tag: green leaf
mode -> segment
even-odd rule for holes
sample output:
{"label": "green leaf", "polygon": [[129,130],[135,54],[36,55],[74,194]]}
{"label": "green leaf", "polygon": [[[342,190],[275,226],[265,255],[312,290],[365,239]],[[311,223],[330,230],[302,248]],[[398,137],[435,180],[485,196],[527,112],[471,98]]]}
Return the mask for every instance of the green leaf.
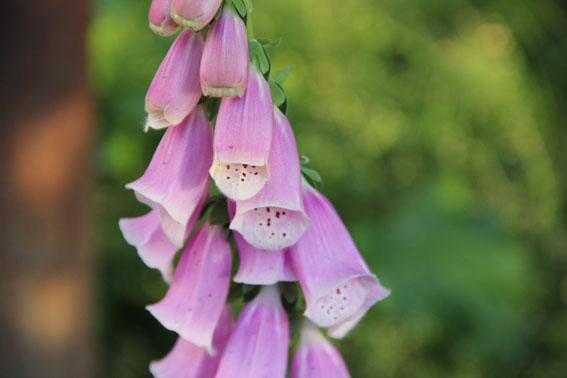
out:
{"label": "green leaf", "polygon": [[247,14],[247,7],[244,0],[232,0],[232,4],[235,9],[241,17],[245,17]]}
{"label": "green leaf", "polygon": [[310,162],[310,158],[306,155],[301,155],[300,160],[301,158],[301,164],[304,165],[308,164]]}
{"label": "green leaf", "polygon": [[270,80],[269,83],[270,88],[273,101],[274,104],[279,107],[280,106],[285,103],[287,99],[285,93],[283,89],[279,84],[275,82]]}
{"label": "green leaf", "polygon": [[276,47],[280,45],[282,38],[281,40],[281,37],[276,40],[274,40],[266,38],[259,38],[258,41],[262,46],[267,47],[272,46]]}
{"label": "green leaf", "polygon": [[244,3],[248,14],[252,13],[253,9],[253,5],[251,0],[243,0]]}
{"label": "green leaf", "polygon": [[303,166],[301,169],[302,173],[311,184],[321,184],[322,182],[322,178],[319,173],[315,170],[314,169]]}
{"label": "green leaf", "polygon": [[209,215],[209,223],[212,225],[225,225],[229,223],[228,211],[226,201],[222,199],[216,201]]}
{"label": "green leaf", "polygon": [[250,59],[254,62],[258,62],[258,67],[263,75],[267,74],[270,70],[271,64],[269,57],[265,49],[255,38],[249,41],[249,50]]}
{"label": "green leaf", "polygon": [[274,72],[270,74],[270,79],[281,85],[284,83],[294,69],[296,65],[289,65],[285,67]]}

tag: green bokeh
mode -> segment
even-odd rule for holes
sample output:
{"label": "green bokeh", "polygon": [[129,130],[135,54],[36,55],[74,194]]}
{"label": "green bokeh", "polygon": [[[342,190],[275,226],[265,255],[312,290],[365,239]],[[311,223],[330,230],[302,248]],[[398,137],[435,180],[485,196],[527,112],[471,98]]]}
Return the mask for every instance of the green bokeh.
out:
{"label": "green bokeh", "polygon": [[[556,1],[454,0],[274,0],[255,2],[254,29],[258,37],[282,38],[281,45],[269,49],[276,69],[293,63],[296,67],[285,85],[289,103],[288,115],[294,127],[300,149],[324,178],[323,192],[334,202],[370,265],[393,295],[373,308],[357,328],[339,344],[354,377],[560,377],[567,369],[560,353],[567,351],[565,198],[567,133],[562,126],[566,117],[566,11]],[[158,300],[166,289],[157,272],[146,269],[122,238],[117,227],[118,217],[140,215],[146,210],[122,186],[143,173],[161,133],[142,133],[144,97],[148,84],[172,39],[154,36],[147,27],[147,0],[97,0],[94,5],[89,44],[92,82],[97,100],[99,124],[95,160],[97,174],[96,205],[98,261],[96,350],[99,361],[94,375],[114,377],[148,377],[147,362],[165,354],[176,338],[152,319],[143,306]]]}

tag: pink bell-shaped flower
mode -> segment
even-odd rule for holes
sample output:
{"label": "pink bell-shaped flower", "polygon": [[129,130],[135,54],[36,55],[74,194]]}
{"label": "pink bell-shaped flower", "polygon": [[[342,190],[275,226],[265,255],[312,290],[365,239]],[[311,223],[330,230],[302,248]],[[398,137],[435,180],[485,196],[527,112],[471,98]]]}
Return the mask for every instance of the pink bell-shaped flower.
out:
{"label": "pink bell-shaped flower", "polygon": [[129,244],[137,248],[138,254],[147,267],[158,269],[166,282],[170,282],[173,271],[173,260],[175,255],[179,248],[170,241],[160,226],[160,221],[156,211],[151,211],[144,216],[133,218],[124,218],[119,221],[119,225],[124,237]]}
{"label": "pink bell-shaped flower", "polygon": [[247,305],[240,314],[234,329],[225,348],[217,373],[215,378],[242,378],[259,377],[284,378],[286,374],[289,339],[289,326],[287,316],[280,300],[280,294],[277,286],[264,286],[254,300]]}
{"label": "pink bell-shaped flower", "polygon": [[180,25],[197,31],[202,29],[209,24],[217,12],[223,0],[173,0],[171,12],[173,19]]}
{"label": "pink bell-shaped flower", "polygon": [[301,176],[299,159],[293,131],[286,117],[275,107],[274,118],[275,119],[271,152],[268,162],[270,173],[269,179],[263,188],[252,198],[241,201],[236,201],[236,213],[229,227],[239,232],[247,242],[258,248],[275,250],[284,248],[295,244],[309,226],[310,220],[305,212],[301,192]]}
{"label": "pink bell-shaped flower", "polygon": [[153,129],[160,129],[179,124],[193,111],[201,96],[201,88],[199,78],[200,63],[203,49],[203,41],[201,36],[186,29],[175,40],[158,69],[151,83],[146,96],[145,109],[148,114],[144,130]]}
{"label": "pink bell-shaped flower", "polygon": [[210,353],[215,353],[213,342],[213,334],[222,313],[229,290],[231,269],[231,249],[220,226],[211,226],[206,222],[195,234],[182,255],[177,267],[170,287],[164,298],[158,303],[146,307],[165,328],[177,332],[181,337],[197,346],[204,348]]}
{"label": "pink bell-shaped flower", "polygon": [[162,138],[146,171],[142,177],[126,186],[134,191],[139,201],[157,210],[163,229],[173,243],[178,247],[182,247],[191,228],[187,227],[196,220],[208,195],[209,189],[208,169],[212,160],[212,132],[202,106],[197,106],[192,114],[182,123],[167,130]]}
{"label": "pink bell-shaped flower", "polygon": [[159,35],[164,36],[169,36],[175,34],[179,28],[179,26],[171,17],[171,0],[152,0],[149,12],[149,25],[152,31]]}
{"label": "pink bell-shaped flower", "polygon": [[204,95],[215,97],[225,97],[242,96],[246,88],[249,68],[248,45],[245,25],[241,18],[235,14],[231,6],[226,6],[220,17],[209,30],[205,43],[200,72],[201,87]]}
{"label": "pink bell-shaped flower", "polygon": [[299,345],[294,355],[292,362],[291,378],[350,378],[350,374],[344,361],[337,349],[324,337],[316,326],[306,318],[302,325]]}
{"label": "pink bell-shaped flower", "polygon": [[180,337],[177,340],[173,348],[165,357],[158,361],[153,361],[150,365],[150,371],[155,378],[213,378],[217,370],[222,352],[230,335],[233,323],[232,316],[228,305],[223,311],[219,320],[217,327],[214,332],[213,343],[214,348],[217,352],[213,357],[207,351]]}
{"label": "pink bell-shaped flower", "polygon": [[297,280],[290,261],[289,252],[286,250],[264,250],[256,248],[248,243],[238,233],[233,233],[237,247],[240,260],[238,271],[234,277],[235,282],[243,283],[253,285],[272,285],[278,282],[291,282]]}
{"label": "pink bell-shaped flower", "polygon": [[298,277],[306,300],[307,307],[304,315],[321,327],[329,327],[329,335],[336,338],[341,338],[352,329],[374,303],[388,296],[390,291],[381,286],[376,276],[372,274],[355,245],[350,235],[333,206],[327,199],[304,181],[304,201],[306,212],[312,220],[311,225],[300,240],[289,250],[294,270]]}
{"label": "pink bell-shaped flower", "polygon": [[242,200],[250,198],[260,191],[268,179],[268,160],[271,148],[274,119],[272,100],[269,84],[252,64],[250,67],[246,92],[242,97],[226,97],[222,99],[216,123],[214,138],[214,159],[210,172],[218,188],[229,198],[235,200]]}

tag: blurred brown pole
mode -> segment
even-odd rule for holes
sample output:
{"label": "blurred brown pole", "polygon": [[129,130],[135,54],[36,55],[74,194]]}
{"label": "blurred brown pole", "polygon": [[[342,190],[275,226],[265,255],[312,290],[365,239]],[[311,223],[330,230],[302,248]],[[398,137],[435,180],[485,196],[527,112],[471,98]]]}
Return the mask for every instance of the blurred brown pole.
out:
{"label": "blurred brown pole", "polygon": [[89,149],[91,137],[92,113],[86,73],[85,42],[89,2],[73,0],[18,0],[3,2],[1,19],[0,106],[1,111],[0,150],[0,376],[13,378],[24,377],[82,377],[88,375],[88,320],[90,312],[89,275],[88,216]]}

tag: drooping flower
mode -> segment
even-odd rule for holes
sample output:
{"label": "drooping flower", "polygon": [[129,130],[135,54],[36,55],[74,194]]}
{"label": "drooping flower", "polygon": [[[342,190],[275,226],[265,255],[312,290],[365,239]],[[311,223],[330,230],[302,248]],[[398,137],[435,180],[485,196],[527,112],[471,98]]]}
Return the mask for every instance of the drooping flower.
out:
{"label": "drooping flower", "polygon": [[201,86],[204,95],[215,97],[225,97],[242,96],[246,88],[249,68],[248,45],[245,25],[241,18],[234,13],[232,7],[226,6],[220,17],[209,30],[205,43],[200,71]]}
{"label": "drooping flower", "polygon": [[235,200],[243,200],[251,197],[260,191],[268,179],[268,159],[271,147],[274,118],[272,100],[268,83],[253,65],[250,65],[246,93],[241,97],[226,97],[222,99],[216,123],[214,138],[214,161],[211,167],[210,172],[220,190],[228,197]]}
{"label": "drooping flower", "polygon": [[303,234],[310,224],[309,217],[305,214],[301,191],[301,176],[299,159],[293,131],[286,117],[274,106],[274,126],[272,146],[268,162],[270,171],[270,178],[262,189],[252,198],[236,202],[236,213],[229,227],[239,232],[249,243],[258,248],[265,249],[281,249],[293,245]]}
{"label": "drooping flower", "polygon": [[149,23],[150,29],[159,35],[164,36],[169,36],[175,34],[179,28],[179,26],[171,17],[171,0],[152,0],[149,12]]}
{"label": "drooping flower", "polygon": [[160,129],[179,124],[193,111],[201,96],[201,88],[199,78],[200,63],[203,49],[203,41],[201,36],[186,29],[175,40],[158,69],[151,83],[146,96],[145,109],[148,115],[146,122],[145,129]]}
{"label": "drooping flower", "polygon": [[291,282],[297,280],[292,268],[288,250],[264,250],[256,248],[248,243],[238,233],[233,233],[237,245],[240,262],[238,271],[234,277],[235,282],[243,283],[253,285],[272,285],[278,282]]}
{"label": "drooping flower", "polygon": [[150,364],[150,371],[155,378],[209,378],[214,377],[223,351],[231,331],[233,322],[230,309],[227,305],[224,309],[219,320],[217,327],[214,332],[213,343],[214,349],[218,352],[213,357],[204,349],[197,346],[181,337],[178,338],[172,350],[163,358]]}
{"label": "drooping flower", "polygon": [[350,374],[344,361],[337,349],[324,337],[316,326],[308,320],[304,319],[301,329],[301,335],[299,345],[294,355],[292,363],[291,378],[350,378]]}
{"label": "drooping flower", "polygon": [[183,253],[177,267],[170,287],[164,298],[158,303],[146,307],[160,322],[164,327],[176,332],[183,338],[198,346],[206,349],[210,353],[214,353],[213,334],[222,313],[229,289],[231,268],[231,249],[220,226],[211,226],[206,222],[196,233]]}
{"label": "drooping flower", "polygon": [[173,3],[171,11],[172,17],[176,22],[184,27],[190,28],[196,31],[200,30],[207,26],[214,17],[218,10],[223,0],[173,0]]}
{"label": "drooping flower", "polygon": [[289,325],[285,311],[281,303],[279,290],[274,286],[264,286],[257,297],[244,308],[239,317],[223,353],[217,373],[215,378],[240,378],[259,377],[284,378],[286,373],[289,338]]}
{"label": "drooping flower", "polygon": [[209,184],[208,169],[212,160],[212,132],[202,106],[197,106],[191,115],[182,123],[167,130],[162,138],[152,159],[143,177],[125,186],[135,191],[138,200],[157,210],[162,227],[172,242],[179,247],[183,245],[190,230],[189,225],[196,220],[209,193]]}
{"label": "drooping flower", "polygon": [[147,267],[158,269],[167,283],[171,280],[173,268],[173,259],[179,248],[170,241],[160,226],[159,218],[156,211],[153,210],[143,216],[134,218],[127,218],[119,220],[119,225],[125,239],[129,244],[137,248],[138,254]]}
{"label": "drooping flower", "polygon": [[341,338],[352,329],[374,303],[388,296],[390,291],[381,286],[376,276],[372,274],[355,245],[349,233],[331,203],[320,193],[304,182],[304,201],[306,211],[313,222],[303,236],[290,250],[293,268],[299,279],[307,304],[305,315],[320,327],[329,327],[329,335],[336,338]]}

